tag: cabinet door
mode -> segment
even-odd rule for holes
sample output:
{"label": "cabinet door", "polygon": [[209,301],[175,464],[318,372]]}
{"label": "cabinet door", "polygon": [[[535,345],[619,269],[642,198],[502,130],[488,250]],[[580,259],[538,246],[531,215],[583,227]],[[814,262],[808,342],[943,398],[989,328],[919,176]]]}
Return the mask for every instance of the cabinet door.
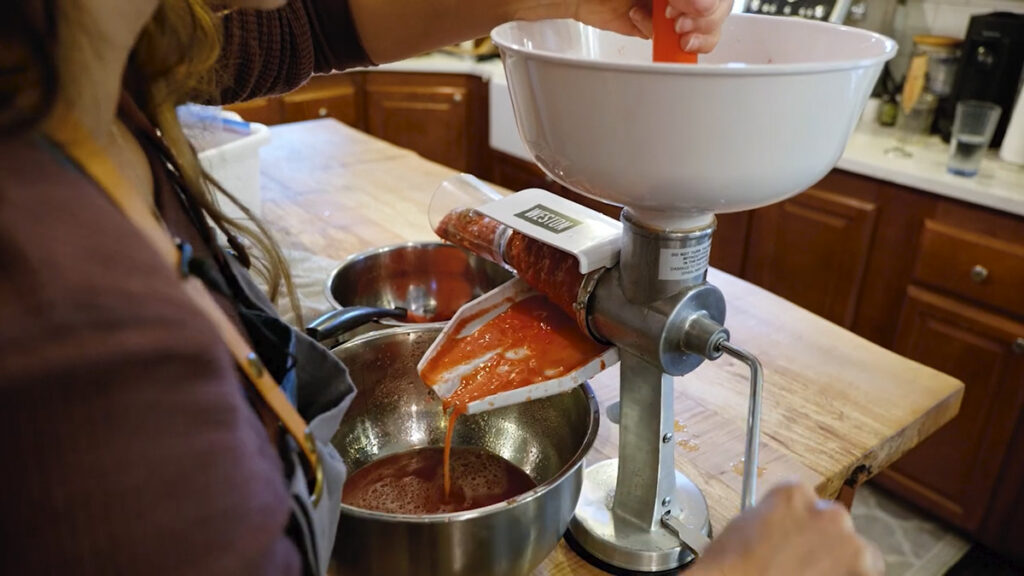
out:
{"label": "cabinet door", "polygon": [[[988,546],[997,550],[1012,559],[1020,565],[1024,567],[1024,456],[1024,414],[1018,416],[1016,432],[1007,452],[1007,462],[1003,469],[985,520],[981,540]],[[1024,337],[1019,345],[1024,354]]]}
{"label": "cabinet door", "polygon": [[366,128],[369,133],[398,145],[414,150],[424,157],[461,171],[481,173],[484,163],[486,108],[482,101],[484,95],[479,78],[432,74],[403,74],[382,72],[370,74],[366,79]]}
{"label": "cabinet door", "polygon": [[747,259],[744,269],[747,279],[813,312],[847,328],[851,327],[856,311],[856,305],[874,234],[877,210],[874,203],[835,192],[817,186],[792,199],[754,212],[748,244]]}
{"label": "cabinet door", "polygon": [[745,212],[721,214],[716,215],[717,223],[713,238],[710,259],[711,266],[736,276],[742,276],[747,246],[749,228],[753,212]]}
{"label": "cabinet door", "polygon": [[988,504],[1017,418],[1024,402],[1024,355],[1016,340],[1024,335],[1024,325],[960,302],[911,285],[908,290],[895,345],[896,352],[947,373],[963,381],[966,387],[960,411],[957,417],[900,459],[879,479],[882,484],[940,517],[968,531],[977,530]]}
{"label": "cabinet door", "polygon": [[577,193],[563,186],[546,174],[536,164],[496,151],[492,151],[491,168],[491,178],[494,183],[514,191],[535,187],[543,189],[595,210],[617,220],[621,211],[621,207],[595,200]]}
{"label": "cabinet door", "polygon": [[535,164],[504,153],[492,150],[491,179],[494,183],[514,191],[535,187],[554,192],[560,185],[556,181],[546,174]]}
{"label": "cabinet door", "polygon": [[252,100],[238,103],[225,106],[225,109],[231,111],[238,113],[243,119],[250,122],[255,122],[270,125],[281,123],[284,119],[280,101],[273,98],[259,98]]}
{"label": "cabinet door", "polygon": [[314,77],[304,86],[296,91],[282,97],[284,118],[286,122],[294,122],[319,118],[332,117],[351,126],[362,129],[363,125],[361,95],[357,76],[349,74],[334,74],[334,75]]}

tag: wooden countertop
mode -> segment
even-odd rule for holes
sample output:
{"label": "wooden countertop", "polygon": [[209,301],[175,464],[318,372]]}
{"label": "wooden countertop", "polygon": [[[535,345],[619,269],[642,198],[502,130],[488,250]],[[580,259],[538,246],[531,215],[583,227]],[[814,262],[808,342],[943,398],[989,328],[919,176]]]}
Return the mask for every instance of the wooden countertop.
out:
{"label": "wooden countertop", "polygon": [[[758,355],[765,368],[759,494],[783,479],[797,477],[815,486],[821,497],[835,498],[844,483],[855,487],[888,465],[957,414],[964,386],[951,377],[890,352],[749,283],[713,269],[708,279],[725,293],[732,341]],[[306,251],[337,260],[368,248],[412,240],[437,239],[427,223],[427,207],[434,188],[456,172],[330,119],[273,127],[271,143],[261,150],[263,217],[285,247]],[[725,357],[676,380],[676,466],[700,486],[708,499],[714,532],[719,532],[739,510],[741,477],[736,464],[742,456],[748,389],[748,368]],[[563,541],[536,573],[540,575],[601,574],[570,551]],[[618,427],[604,418],[588,463],[615,456]],[[618,366],[613,367],[590,381],[603,409],[618,397]]]}

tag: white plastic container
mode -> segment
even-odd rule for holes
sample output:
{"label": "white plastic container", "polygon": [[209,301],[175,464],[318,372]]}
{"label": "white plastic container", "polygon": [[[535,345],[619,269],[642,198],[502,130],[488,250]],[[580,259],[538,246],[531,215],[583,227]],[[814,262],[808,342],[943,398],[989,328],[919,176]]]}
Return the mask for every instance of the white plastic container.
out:
{"label": "white plastic container", "polygon": [[[178,109],[179,117],[186,135],[196,148],[201,166],[229,192],[233,195],[246,207],[258,216],[261,212],[259,149],[270,141],[269,129],[265,125],[246,122],[236,114],[213,108],[189,105]],[[244,214],[227,198],[217,197],[219,205],[230,218],[245,219]]]}
{"label": "white plastic container", "polygon": [[[250,210],[258,216],[261,212],[260,171],[259,149],[270,141],[269,129],[264,125],[256,123],[249,123],[251,134],[217,147],[199,153],[199,160],[204,169],[212,175],[223,187],[240,201]],[[230,218],[244,218],[242,212],[226,198],[218,199],[221,207]]]}

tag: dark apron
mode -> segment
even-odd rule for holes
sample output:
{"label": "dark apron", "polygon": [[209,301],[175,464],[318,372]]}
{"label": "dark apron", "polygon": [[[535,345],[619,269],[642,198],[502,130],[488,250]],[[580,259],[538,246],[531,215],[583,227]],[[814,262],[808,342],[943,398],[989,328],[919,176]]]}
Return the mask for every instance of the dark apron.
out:
{"label": "dark apron", "polygon": [[[317,504],[313,505],[308,482],[300,461],[300,450],[287,435],[282,434],[278,452],[282,459],[291,496],[292,512],[287,531],[302,554],[305,573],[311,575],[326,574],[338,524],[342,488],[346,475],[345,463],[330,442],[354,396],[355,390],[345,366],[327,349],[281,320],[272,304],[252,280],[247,270],[235,257],[219,247],[202,211],[184,191],[185,185],[178,173],[171,153],[156,131],[127,94],[122,97],[119,109],[120,116],[140,140],[151,144],[147,154],[155,152],[169,169],[173,186],[192,223],[209,249],[213,261],[197,259],[182,263],[213,292],[219,292],[233,301],[253,349],[307,423],[316,442],[323,471],[323,492]],[[238,243],[229,237],[229,243],[237,248]],[[255,402],[252,407],[259,413],[260,407]]]}
{"label": "dark apron", "polygon": [[281,320],[272,305],[237,259],[214,246],[216,264],[194,258],[187,264],[190,273],[200,278],[209,289],[229,297],[233,302],[253,349],[307,423],[316,442],[323,473],[323,491],[317,505],[313,504],[306,475],[300,461],[300,451],[289,436],[282,435],[278,446],[291,496],[292,514],[286,531],[302,553],[305,575],[322,575],[326,573],[338,525],[342,487],[346,476],[345,464],[331,442],[344,414],[354,397],[355,390],[345,366],[326,348]]}
{"label": "dark apron", "polygon": [[281,450],[292,498],[292,515],[288,532],[304,554],[307,574],[325,574],[334,542],[340,513],[341,490],[346,476],[345,464],[331,442],[344,413],[354,397],[355,390],[345,366],[329,351],[318,343],[279,319],[273,307],[234,258],[227,257],[233,278],[225,278],[229,284],[236,284],[237,288],[233,290],[239,313],[254,349],[306,421],[316,441],[324,475],[323,493],[317,506],[312,505],[307,479],[299,462],[299,450],[285,436]]}

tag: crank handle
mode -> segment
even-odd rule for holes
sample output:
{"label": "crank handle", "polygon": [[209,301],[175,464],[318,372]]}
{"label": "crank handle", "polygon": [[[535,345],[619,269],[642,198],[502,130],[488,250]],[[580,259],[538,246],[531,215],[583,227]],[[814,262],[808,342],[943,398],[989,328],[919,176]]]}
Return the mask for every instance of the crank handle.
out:
{"label": "crank handle", "polygon": [[757,357],[744,349],[734,345],[726,339],[718,343],[718,348],[725,354],[746,364],[750,370],[750,390],[746,428],[746,440],[743,476],[741,509],[745,510],[755,505],[759,455],[760,418],[762,401],[763,383],[763,369]]}
{"label": "crank handle", "polygon": [[747,420],[741,507],[744,510],[754,506],[756,497],[756,487],[759,453],[760,419],[763,383],[763,369],[758,359],[748,351],[731,343],[729,331],[709,317],[706,313],[693,314],[686,324],[682,338],[683,349],[688,352],[702,356],[709,360],[716,360],[724,354],[742,362],[750,368],[750,389]]}

